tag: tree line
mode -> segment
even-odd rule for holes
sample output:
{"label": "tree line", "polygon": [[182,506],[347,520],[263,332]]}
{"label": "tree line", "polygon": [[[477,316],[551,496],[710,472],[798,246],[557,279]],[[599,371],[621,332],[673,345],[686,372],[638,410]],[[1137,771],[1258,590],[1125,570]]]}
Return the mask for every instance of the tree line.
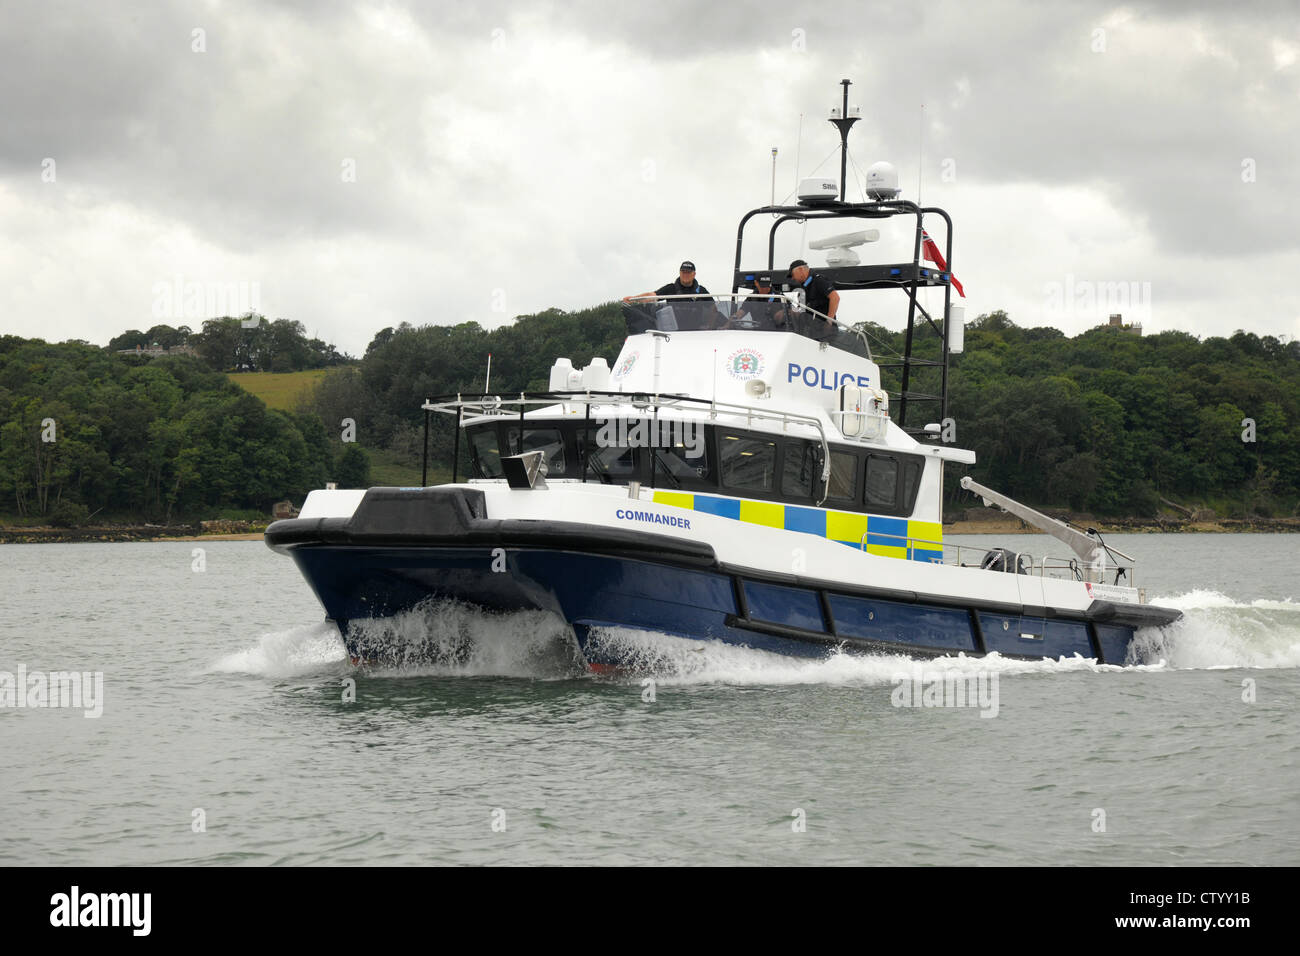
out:
{"label": "tree line", "polygon": [[[298,322],[276,346],[278,320],[260,327],[267,351],[239,351],[240,319],[208,320],[199,336],[207,351],[142,359],[116,353],[142,334],[154,342],[194,343],[195,332],[164,327],[117,336],[106,350],[78,341],[56,344],[4,335],[0,344],[0,513],[70,524],[105,517],[168,521],[242,509],[265,511],[278,499],[296,501],[326,481],[365,486],[367,461],[357,446],[340,442],[340,423],[352,418],[358,443],[419,465],[423,440],[422,400],[435,395],[482,391],[488,354],[492,353],[492,392],[544,391],[557,355],[581,364],[598,355],[613,364],[626,332],[618,305],[611,303],[571,313],[552,309],[488,331],[476,324],[385,328],[375,335],[361,360],[347,365],[333,348],[307,348],[333,364],[293,413],[269,409],[222,374],[250,353],[261,366],[293,366]],[[1226,515],[1294,516],[1300,509],[1300,345],[1245,332],[1202,340],[1181,331],[1139,336],[1104,326],[1069,338],[1054,328],[1020,328],[1000,311],[969,324],[965,352],[952,360],[949,409],[957,445],[977,450],[973,478],[1033,505],[1110,515],[1149,516],[1168,506],[1211,507]],[[436,415],[430,443],[432,472],[449,471],[452,455],[452,419]],[[868,325],[874,353],[881,362],[903,350],[903,333]],[[945,486],[951,503],[966,500],[952,474]],[[937,354],[935,342],[922,342],[916,354]]]}
{"label": "tree line", "polygon": [[168,522],[183,516],[211,517],[223,511],[245,509],[265,512],[273,502],[287,497],[297,499],[324,481],[333,466],[333,451],[318,417],[275,411],[193,356],[176,355],[139,363],[81,341],[56,344],[4,335],[0,345],[0,512],[67,525],[106,519]]}
{"label": "tree line", "polygon": [[1019,328],[1001,311],[978,318],[968,329],[965,352],[956,358],[951,378],[950,411],[957,422],[959,443],[978,452],[975,479],[1035,503],[1106,515],[1151,516],[1173,504],[1209,506],[1223,515],[1276,517],[1296,514],[1300,498],[1300,343],[1239,331],[1228,337],[1199,338],[1180,330],[1142,336],[1104,325],[1069,338],[1053,327]]}
{"label": "tree line", "polygon": [[261,371],[283,373],[331,367],[355,361],[352,357],[338,351],[335,346],[307,334],[304,325],[299,321],[284,319],[267,320],[261,315],[251,314],[241,317],[222,317],[205,320],[197,332],[186,326],[155,325],[146,331],[129,330],[111,339],[107,348],[114,353],[130,350],[166,349],[190,351],[213,371]]}

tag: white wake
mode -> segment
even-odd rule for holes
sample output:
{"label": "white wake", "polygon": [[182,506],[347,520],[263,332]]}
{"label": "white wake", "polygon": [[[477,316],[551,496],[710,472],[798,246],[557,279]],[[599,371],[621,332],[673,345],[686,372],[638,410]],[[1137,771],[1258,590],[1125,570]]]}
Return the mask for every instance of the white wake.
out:
{"label": "white wake", "polygon": [[[412,609],[390,617],[352,621],[352,636],[367,647],[378,650],[381,663],[366,668],[368,675],[435,675],[537,677],[552,678],[579,675],[585,670],[570,628],[562,620],[542,611],[493,613],[448,601],[427,601]],[[211,667],[211,671],[283,678],[351,669],[352,663],[338,628],[329,621],[261,635],[253,646],[221,657]]]}
{"label": "white wake", "polygon": [[[383,664],[368,668],[369,674],[487,676],[557,679],[581,675],[584,665],[570,629],[558,618],[540,611],[492,613],[450,602],[427,602],[413,610],[387,618],[353,622],[358,638],[385,651]],[[1260,600],[1242,603],[1214,591],[1197,590],[1178,596],[1155,598],[1152,603],[1182,609],[1185,618],[1165,629],[1139,631],[1134,646],[1138,664],[1123,668],[1079,657],[1034,661],[1012,660],[994,654],[981,658],[956,654],[918,663],[923,667],[971,676],[983,673],[1011,674],[1232,668],[1287,668],[1300,666],[1300,605],[1290,601]],[[744,647],[620,628],[593,630],[591,640],[600,657],[621,660],[626,671],[676,683],[720,683],[760,685],[822,684],[839,685],[888,683],[919,665],[906,656],[860,656],[838,652],[817,660],[793,658]],[[261,635],[251,647],[222,656],[210,670],[282,678],[350,669],[351,662],[335,625],[324,622]]]}

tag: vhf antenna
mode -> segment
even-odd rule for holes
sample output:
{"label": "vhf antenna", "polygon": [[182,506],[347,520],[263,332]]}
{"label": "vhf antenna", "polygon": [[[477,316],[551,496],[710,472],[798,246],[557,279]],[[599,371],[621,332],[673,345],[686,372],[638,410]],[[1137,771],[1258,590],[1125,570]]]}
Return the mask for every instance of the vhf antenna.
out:
{"label": "vhf antenna", "polygon": [[772,166],[771,179],[771,194],[770,205],[775,206],[775,189],[776,167],[776,162],[778,150],[776,147],[771,147]]}

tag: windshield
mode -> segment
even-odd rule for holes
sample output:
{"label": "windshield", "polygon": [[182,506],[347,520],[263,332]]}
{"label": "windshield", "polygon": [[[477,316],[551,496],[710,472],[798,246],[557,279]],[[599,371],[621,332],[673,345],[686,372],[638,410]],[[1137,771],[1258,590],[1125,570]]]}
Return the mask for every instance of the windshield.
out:
{"label": "windshield", "polygon": [[801,335],[868,359],[872,357],[865,336],[856,330],[774,292],[765,294],[753,292],[730,295],[667,296],[624,302],[622,308],[628,335],[635,335],[649,331],[674,332],[735,330],[765,332],[788,332]]}

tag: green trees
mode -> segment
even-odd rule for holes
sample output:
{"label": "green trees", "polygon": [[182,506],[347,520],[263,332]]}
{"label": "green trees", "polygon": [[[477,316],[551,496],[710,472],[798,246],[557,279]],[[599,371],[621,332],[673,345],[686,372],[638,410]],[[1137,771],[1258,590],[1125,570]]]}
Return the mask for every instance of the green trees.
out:
{"label": "green trees", "polygon": [[283,319],[269,321],[260,316],[251,315],[240,318],[224,317],[204,321],[200,332],[190,337],[190,343],[210,368],[221,371],[258,371],[287,372],[335,366],[350,361],[349,357],[338,352],[335,347],[315,338],[308,338],[302,322]]}
{"label": "green trees", "polygon": [[164,324],[152,326],[148,331],[129,330],[111,339],[107,347],[110,352],[116,352],[121,350],[152,347],[171,348],[186,345],[193,333],[189,326],[172,327]]}
{"label": "green trees", "polygon": [[268,320],[261,316],[251,314],[239,318],[229,316],[205,320],[197,333],[186,326],[155,325],[146,332],[129,330],[111,339],[107,347],[110,353],[134,349],[190,347],[210,369],[217,371],[259,371],[288,372],[330,367],[351,361],[350,357],[338,352],[335,347],[316,338],[309,338],[301,322],[284,319]]}
{"label": "green trees", "polygon": [[959,443],[979,453],[973,477],[1033,503],[1112,515],[1150,515],[1159,508],[1159,499],[1228,503],[1231,511],[1269,515],[1296,512],[1300,493],[1300,350],[1243,332],[1202,342],[1182,331],[1142,337],[1104,326],[1067,339],[1055,330],[1019,329],[1003,313],[992,313],[969,324],[966,352],[953,360],[949,411],[958,424]]}
{"label": "green trees", "polygon": [[228,509],[265,509],[283,497],[298,497],[323,484],[330,458],[315,421],[267,409],[263,403],[189,356],[163,357],[144,365],[85,344],[4,339],[0,344],[0,512],[74,524],[94,514],[158,521]]}
{"label": "green trees", "polygon": [[[331,436],[338,436],[342,418],[352,418],[356,423],[358,441],[371,449],[384,448],[402,455],[418,466],[423,424],[422,401],[435,396],[484,391],[488,354],[492,355],[491,390],[497,393],[547,389],[550,368],[557,356],[567,356],[580,366],[598,355],[612,363],[627,333],[618,305],[610,303],[573,313],[551,309],[490,331],[474,323],[413,327],[407,324],[381,330],[374,336],[359,367],[331,369],[318,383],[303,409],[318,416]],[[430,460],[433,467],[451,470],[453,420],[436,415],[430,433]]]}
{"label": "green trees", "polygon": [[368,488],[370,483],[370,471],[369,458],[365,451],[355,444],[350,443],[345,445],[334,467],[334,478],[339,488],[362,489]]}
{"label": "green trees", "polygon": [[[330,369],[294,414],[271,410],[211,368],[253,363],[275,369],[341,361],[336,350],[305,337],[301,323],[278,320],[247,329],[236,319],[210,319],[199,333],[159,326],[115,338],[121,348],[178,340],[197,342],[200,356],[166,355],[144,361],[73,341],[61,345],[0,335],[0,513],[71,523],[99,514],[162,521],[232,509],[267,509],[275,500],[300,497],[332,478],[345,487],[365,487],[370,480],[368,454],[343,436],[345,418],[353,420],[357,443],[376,454],[376,468],[398,459],[419,466],[425,397],[482,391],[488,353],[493,355],[491,389],[496,394],[545,389],[553,359],[565,355],[581,366],[597,355],[612,363],[626,334],[619,309],[612,303],[573,313],[550,309],[489,331],[475,324],[386,328],[375,335],[360,363]],[[969,323],[965,353],[953,358],[949,408],[959,445],[977,451],[974,478],[1035,505],[1113,515],[1154,513],[1162,497],[1193,506],[1213,505],[1239,514],[1294,515],[1300,498],[1300,345],[1243,332],[1202,341],[1180,331],[1142,337],[1103,327],[1069,338],[1052,328],[1022,328],[998,311]],[[453,419],[435,415],[430,438],[430,467],[450,470]],[[873,349],[882,361],[903,349],[902,334],[872,326]],[[954,502],[963,495],[952,479],[945,486]],[[896,392],[898,375],[886,370],[885,385]]]}

